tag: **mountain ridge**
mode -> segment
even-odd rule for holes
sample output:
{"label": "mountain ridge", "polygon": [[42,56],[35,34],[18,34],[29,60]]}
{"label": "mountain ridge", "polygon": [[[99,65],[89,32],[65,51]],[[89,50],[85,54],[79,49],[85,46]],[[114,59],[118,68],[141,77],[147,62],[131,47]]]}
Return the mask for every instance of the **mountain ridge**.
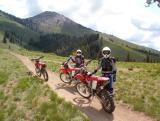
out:
{"label": "mountain ridge", "polygon": [[[150,56],[151,59],[155,60],[159,60],[160,58],[160,51],[150,48],[149,48],[128,42],[113,35],[111,35],[93,30],[76,23],[63,15],[59,14],[55,12],[46,11],[32,17],[27,18],[25,19],[21,19],[12,15],[6,13],[2,11],[0,11],[0,29],[3,31],[8,31],[11,35],[10,39],[12,36],[18,40],[21,40],[23,44],[22,43],[23,46],[31,49],[33,48],[37,48],[42,51],[42,49],[37,47],[37,43],[39,45],[45,42],[46,41],[46,37],[51,37],[49,41],[48,39],[47,41],[54,46],[49,48],[58,47],[54,44],[55,42],[59,44],[59,46],[62,42],[66,47],[61,46],[61,48],[57,48],[58,50],[54,51],[51,49],[47,49],[52,51],[53,52],[62,52],[59,50],[67,51],[72,51],[76,49],[77,48],[73,47],[76,43],[76,41],[80,41],[79,43],[79,48],[81,48],[86,52],[90,52],[93,54],[91,51],[95,51],[93,47],[97,47],[99,48],[100,49],[105,46],[109,46],[112,50],[113,56],[117,57],[118,59],[123,61],[127,61],[127,57],[130,57],[130,61],[143,61],[148,57],[146,56]],[[99,34],[99,38],[96,37],[94,38],[95,34]],[[58,36],[59,40],[55,40],[56,36]],[[50,45],[45,44],[46,48]],[[90,44],[90,42],[89,38],[92,39]],[[31,46],[31,43],[34,43],[33,46]],[[60,35],[64,36],[59,38]],[[93,39],[96,39],[94,43]],[[72,48],[70,49],[65,50],[67,49],[66,48]],[[80,44],[81,42],[81,40],[83,44]],[[86,47],[88,48],[86,51]],[[43,40],[40,39],[43,38]],[[94,44],[97,43],[97,45]]]}
{"label": "mountain ridge", "polygon": [[[86,33],[95,33],[95,31],[86,27],[83,26],[73,21],[67,17],[64,16],[64,15],[54,12],[46,11],[44,12],[43,12],[39,14],[32,17],[30,17],[26,19],[23,20],[26,21],[31,21],[36,25],[34,26],[38,26],[38,28],[41,32],[48,33],[64,33],[70,35],[82,36],[83,35]],[[76,30],[78,31],[75,31]]]}

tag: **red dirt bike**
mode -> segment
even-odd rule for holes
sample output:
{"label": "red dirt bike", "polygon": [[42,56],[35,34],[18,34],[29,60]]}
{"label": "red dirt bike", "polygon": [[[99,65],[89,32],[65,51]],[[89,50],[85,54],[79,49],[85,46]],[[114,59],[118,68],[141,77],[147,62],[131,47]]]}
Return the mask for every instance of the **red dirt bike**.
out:
{"label": "red dirt bike", "polygon": [[[61,81],[63,81],[65,83],[69,83],[69,84],[73,81],[76,83],[78,83],[76,79],[75,80],[75,75],[80,72],[81,67],[86,66],[91,62],[91,60],[86,63],[85,65],[81,65],[79,68],[69,67],[68,63],[71,58],[71,56],[67,61],[63,62],[59,71],[60,71],[60,77]],[[74,71],[74,75],[73,73]]]}
{"label": "red dirt bike", "polygon": [[[78,81],[79,79],[79,83],[77,83],[76,88],[78,92],[82,97],[89,98],[96,95],[100,101],[104,110],[108,113],[112,113],[115,109],[115,103],[114,105],[113,95],[108,91],[108,87],[109,79],[108,77],[101,77],[93,75],[90,75],[90,72],[86,72],[88,71],[84,68],[81,68],[81,72],[75,75],[75,77]],[[113,72],[106,72],[109,74],[113,74]]]}
{"label": "red dirt bike", "polygon": [[46,82],[47,80],[48,82],[48,74],[46,69],[47,65],[45,63],[41,63],[40,60],[41,59],[45,56],[42,56],[38,58],[33,58],[30,60],[36,62],[34,63],[35,67],[35,71],[37,75],[37,76],[41,77],[41,74]]}

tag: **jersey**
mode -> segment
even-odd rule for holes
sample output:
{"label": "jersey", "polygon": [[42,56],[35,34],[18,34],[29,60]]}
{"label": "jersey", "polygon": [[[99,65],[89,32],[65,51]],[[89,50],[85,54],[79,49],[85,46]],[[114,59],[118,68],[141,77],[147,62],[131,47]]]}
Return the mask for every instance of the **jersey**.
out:
{"label": "jersey", "polygon": [[102,68],[102,71],[116,71],[116,66],[115,65],[116,61],[114,57],[106,58],[102,57],[101,59],[100,57],[99,64],[96,70],[100,70],[98,69]]}
{"label": "jersey", "polygon": [[84,56],[82,55],[78,56],[75,56],[75,57],[71,59],[74,64],[75,62],[75,67],[81,67],[79,66],[84,65]]}

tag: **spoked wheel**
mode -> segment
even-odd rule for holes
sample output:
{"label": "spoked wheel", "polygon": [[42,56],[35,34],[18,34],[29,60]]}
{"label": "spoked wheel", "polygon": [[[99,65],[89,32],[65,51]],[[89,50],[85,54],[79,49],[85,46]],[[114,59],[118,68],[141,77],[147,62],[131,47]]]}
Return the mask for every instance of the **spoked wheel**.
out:
{"label": "spoked wheel", "polygon": [[39,68],[35,68],[35,71],[37,76],[41,77],[41,70]]}
{"label": "spoked wheel", "polygon": [[79,83],[79,80],[78,80],[74,78],[72,80],[72,85],[74,86],[78,85],[76,84]]}
{"label": "spoked wheel", "polygon": [[45,68],[42,72],[43,77],[45,81],[48,81],[48,74]]}
{"label": "spoked wheel", "polygon": [[92,93],[91,92],[91,88],[88,87],[87,84],[80,82],[78,84],[77,82],[76,88],[78,92],[82,97],[86,98],[90,98]]}
{"label": "spoked wheel", "polygon": [[113,96],[110,96],[108,92],[104,93],[103,93],[101,97],[102,101],[102,106],[104,110],[108,113],[112,113],[115,109],[115,106],[114,101],[112,97]]}
{"label": "spoked wheel", "polygon": [[71,78],[69,73],[60,73],[60,77],[61,81],[63,81],[65,83],[70,83],[71,82]]}

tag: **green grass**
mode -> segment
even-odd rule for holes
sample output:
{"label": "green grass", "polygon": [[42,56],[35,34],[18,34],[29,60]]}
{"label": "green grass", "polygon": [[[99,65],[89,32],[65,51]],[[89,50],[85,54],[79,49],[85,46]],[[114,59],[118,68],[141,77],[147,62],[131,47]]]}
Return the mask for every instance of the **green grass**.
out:
{"label": "green grass", "polygon": [[[158,120],[160,120],[160,95],[160,64],[142,63],[122,63],[122,62],[117,64],[119,69],[117,76],[117,82],[115,83],[116,95],[116,99],[119,100],[123,100],[124,103],[127,103],[132,105],[134,109],[140,111],[144,112],[149,115]],[[133,71],[129,71],[128,68],[133,68]]]}
{"label": "green grass", "polygon": [[[117,82],[114,83],[115,95],[116,93],[115,99],[118,101],[123,101],[123,103],[125,103],[130,104],[130,105],[134,110],[143,112],[159,121],[160,119],[160,92],[160,64],[158,63],[150,63],[122,62],[117,62],[118,73],[117,74]],[[32,51],[32,52],[22,49],[19,53],[23,54],[23,55],[31,57],[43,55],[45,56],[44,60],[49,60],[51,61],[46,61],[47,64],[50,69],[56,72],[58,72],[58,70],[60,66],[61,65],[57,63],[57,61],[60,63],[67,59],[65,58],[67,57],[61,57],[54,54],[48,54],[37,52]],[[97,64],[97,61],[93,61],[90,65],[89,64],[90,68],[89,70],[93,71],[93,67],[95,68]],[[129,69],[134,69],[130,71],[129,70]]]}
{"label": "green grass", "polygon": [[2,84],[6,82],[7,79],[8,81],[9,75],[5,72],[0,72],[0,78],[1,76],[0,80],[0,84]]}
{"label": "green grass", "polygon": [[89,121],[89,120],[86,115],[81,112],[74,106],[70,102],[66,102],[63,98],[59,98],[57,94],[51,90],[48,86],[43,84],[43,81],[35,77],[28,76],[26,73],[27,71],[26,67],[6,50],[4,49],[0,49],[1,56],[0,57],[0,89],[0,121],[15,121],[19,120],[28,121],[64,121],[68,120],[79,121]]}

